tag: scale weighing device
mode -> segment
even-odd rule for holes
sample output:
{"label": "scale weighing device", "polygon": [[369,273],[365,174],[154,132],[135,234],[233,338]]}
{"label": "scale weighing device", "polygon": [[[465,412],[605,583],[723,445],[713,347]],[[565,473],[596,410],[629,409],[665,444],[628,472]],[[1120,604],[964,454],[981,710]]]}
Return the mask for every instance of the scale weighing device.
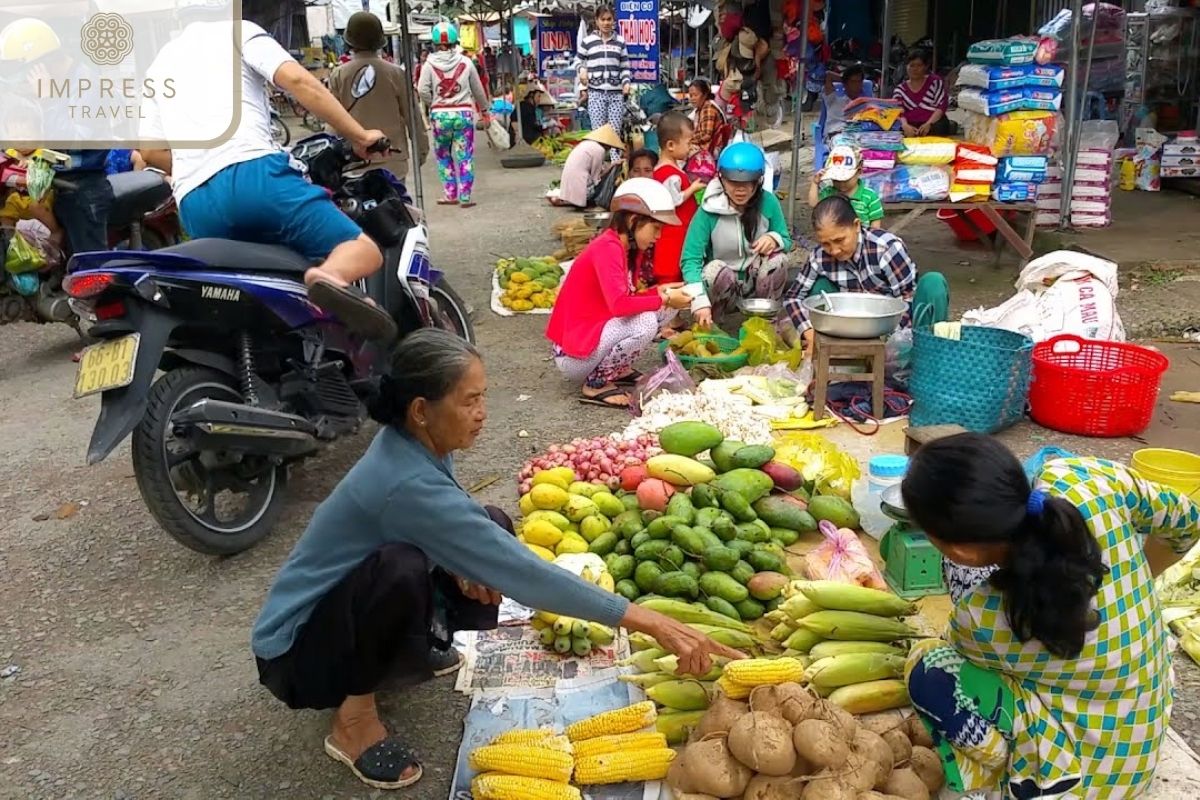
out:
{"label": "scale weighing device", "polygon": [[881,512],[896,522],[884,535],[879,543],[880,551],[885,563],[884,577],[895,594],[906,599],[913,599],[935,594],[945,594],[947,590],[943,578],[942,555],[932,544],[924,533],[913,524],[905,508],[900,485],[896,484],[886,488],[881,495]]}

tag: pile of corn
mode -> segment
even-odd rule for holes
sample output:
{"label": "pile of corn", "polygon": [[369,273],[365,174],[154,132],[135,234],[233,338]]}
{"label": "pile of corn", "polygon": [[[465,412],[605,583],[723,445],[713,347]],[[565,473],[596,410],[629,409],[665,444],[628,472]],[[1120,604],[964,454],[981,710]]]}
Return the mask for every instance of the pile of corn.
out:
{"label": "pile of corn", "polygon": [[[770,637],[786,646],[784,657],[801,667],[801,676],[774,682],[798,681],[806,684],[818,694],[852,713],[870,713],[904,706],[909,702],[903,678],[906,658],[905,640],[916,637],[918,633],[898,618],[916,612],[911,603],[889,592],[831,581],[794,581],[785,590],[786,600],[768,617],[775,625]],[[738,677],[727,672],[727,693],[750,692],[744,685],[738,690]]]}
{"label": "pile of corn", "polygon": [[476,800],[581,800],[582,794],[571,782],[581,785],[591,785],[659,780],[663,778],[676,754],[667,745],[666,737],[659,732],[643,732],[656,721],[656,708],[648,701],[593,716],[568,726],[564,736],[547,729],[523,729],[506,732],[470,755],[470,766],[481,773],[472,781],[472,792]]}

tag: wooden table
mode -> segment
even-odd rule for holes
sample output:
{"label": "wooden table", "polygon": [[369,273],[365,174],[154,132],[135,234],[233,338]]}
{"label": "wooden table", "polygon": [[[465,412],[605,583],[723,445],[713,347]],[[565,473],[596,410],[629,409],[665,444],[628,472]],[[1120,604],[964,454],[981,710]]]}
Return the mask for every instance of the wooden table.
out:
{"label": "wooden table", "polygon": [[[888,203],[884,205],[885,213],[908,212],[892,225],[886,227],[888,231],[897,234],[923,214],[930,211],[953,210],[957,216],[979,234],[981,241],[987,241],[988,235],[983,232],[965,212],[971,209],[979,210],[995,227],[997,234],[994,247],[995,261],[998,265],[1005,241],[1019,254],[1022,266],[1033,257],[1032,243],[1035,231],[1037,210],[1035,203],[964,202],[934,201],[930,202],[906,202]],[[1013,211],[1027,214],[1028,219],[1024,236],[1018,234],[1000,212]]]}

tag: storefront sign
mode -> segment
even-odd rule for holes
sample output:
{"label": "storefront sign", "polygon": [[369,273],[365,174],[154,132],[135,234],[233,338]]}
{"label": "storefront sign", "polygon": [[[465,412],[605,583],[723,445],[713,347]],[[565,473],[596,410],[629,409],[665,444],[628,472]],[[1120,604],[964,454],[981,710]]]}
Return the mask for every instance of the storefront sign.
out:
{"label": "storefront sign", "polygon": [[619,33],[626,44],[629,57],[633,81],[640,83],[657,83],[659,79],[659,60],[660,54],[658,30],[659,14],[659,0],[618,0],[616,11]]}
{"label": "storefront sign", "polygon": [[568,17],[543,17],[538,20],[537,28],[538,70],[540,76],[545,76],[548,62],[557,59],[566,58],[572,61],[575,57],[578,20]]}

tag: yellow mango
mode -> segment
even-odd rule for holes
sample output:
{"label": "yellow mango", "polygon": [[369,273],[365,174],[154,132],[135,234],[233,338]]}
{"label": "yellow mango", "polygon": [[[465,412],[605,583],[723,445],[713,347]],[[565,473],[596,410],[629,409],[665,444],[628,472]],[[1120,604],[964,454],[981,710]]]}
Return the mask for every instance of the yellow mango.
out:
{"label": "yellow mango", "polygon": [[566,480],[562,474],[549,470],[541,470],[534,474],[532,480],[532,485],[536,486],[544,484],[550,484],[558,487],[564,490],[569,490],[570,481]]}
{"label": "yellow mango", "polygon": [[604,487],[598,484],[582,481],[575,481],[566,486],[567,490],[570,494],[579,495],[590,498],[602,491],[604,491]]}
{"label": "yellow mango", "polygon": [[607,491],[601,491],[592,495],[591,498],[598,507],[601,513],[610,518],[615,517],[624,512],[625,508],[621,500],[614,495]]}
{"label": "yellow mango", "polygon": [[556,555],[562,555],[570,553],[584,553],[588,551],[589,544],[581,536],[572,533],[568,533],[563,535],[561,540],[555,548]]}
{"label": "yellow mango", "polygon": [[527,300],[532,296],[533,292],[531,287],[527,285],[522,285],[515,293],[517,297],[523,300]]}
{"label": "yellow mango", "polygon": [[542,520],[534,520],[525,522],[522,528],[522,533],[528,543],[548,548],[554,547],[563,539],[564,533],[549,522]]}
{"label": "yellow mango", "polygon": [[512,274],[511,280],[513,283],[522,284],[530,282],[531,278],[530,276],[523,272],[518,271]]}
{"label": "yellow mango", "polygon": [[566,507],[571,496],[561,487],[551,484],[540,484],[533,487],[530,493],[533,504],[537,509],[552,510],[557,511]]}
{"label": "yellow mango", "polygon": [[512,310],[519,312],[527,312],[533,310],[533,305],[528,299],[517,299],[513,301],[511,306]]}
{"label": "yellow mango", "polygon": [[535,510],[525,516],[526,522],[537,520],[543,520],[550,523],[556,527],[561,531],[565,532],[571,530],[572,524],[567,518],[558,512],[546,510]]}
{"label": "yellow mango", "polygon": [[526,493],[519,499],[519,508],[523,516],[527,517],[531,514],[535,512],[536,508],[533,503],[532,498],[530,493]]}
{"label": "yellow mango", "polygon": [[611,522],[605,517],[598,514],[585,517],[580,523],[580,533],[584,539],[590,543],[602,534],[611,528]]}
{"label": "yellow mango", "polygon": [[567,495],[567,499],[564,505],[564,513],[571,522],[581,523],[587,517],[594,515],[599,514],[599,510],[595,503],[589,498],[579,495]]}
{"label": "yellow mango", "polygon": [[569,484],[576,481],[576,474],[572,468],[564,466],[558,466],[543,471],[558,475]]}
{"label": "yellow mango", "polygon": [[529,543],[525,543],[527,548],[536,555],[546,561],[554,561],[555,555],[553,551],[545,547]]}

